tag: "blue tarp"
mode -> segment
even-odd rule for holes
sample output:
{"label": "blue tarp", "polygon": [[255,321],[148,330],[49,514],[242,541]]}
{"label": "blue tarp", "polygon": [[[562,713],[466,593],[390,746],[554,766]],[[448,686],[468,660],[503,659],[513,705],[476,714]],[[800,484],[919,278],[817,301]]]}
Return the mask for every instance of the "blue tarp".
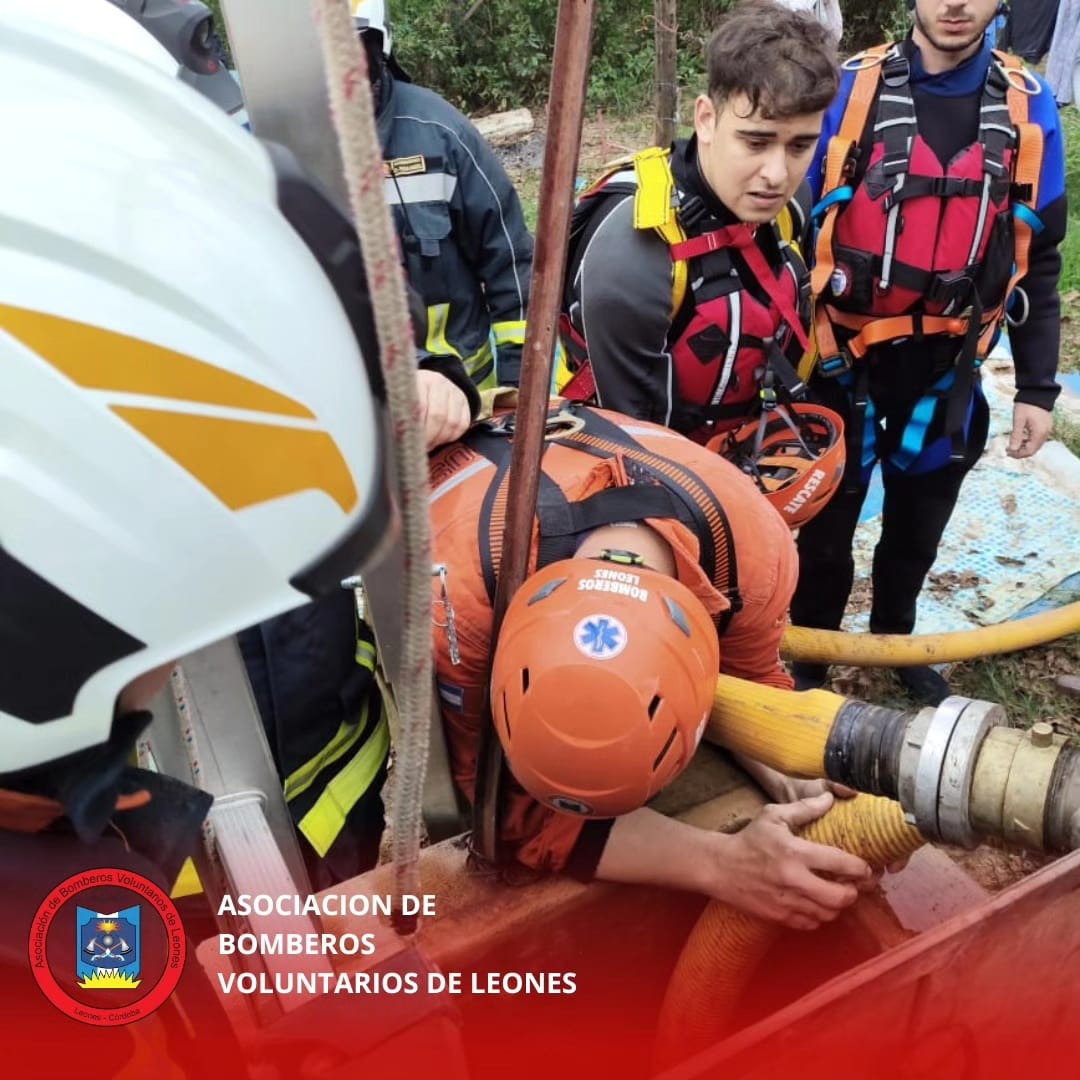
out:
{"label": "blue tarp", "polygon": [[[1012,414],[1011,358],[1004,347],[989,361],[983,383],[991,409],[991,440],[986,453],[967,479],[920,602],[916,633],[938,633],[997,623],[1013,617],[1080,572],[1080,461],[1059,443],[1050,443],[1032,459],[1017,461],[1004,455]],[[856,581],[868,581],[874,544],[880,531],[881,483],[875,477],[855,539]],[[866,630],[868,613],[854,608],[868,606],[867,589],[856,587],[844,628]],[[1058,594],[1052,603],[1068,602],[1080,586],[1080,577],[1076,577],[1063,602]],[[1080,377],[1066,376],[1062,382],[1072,381],[1080,395]]]}

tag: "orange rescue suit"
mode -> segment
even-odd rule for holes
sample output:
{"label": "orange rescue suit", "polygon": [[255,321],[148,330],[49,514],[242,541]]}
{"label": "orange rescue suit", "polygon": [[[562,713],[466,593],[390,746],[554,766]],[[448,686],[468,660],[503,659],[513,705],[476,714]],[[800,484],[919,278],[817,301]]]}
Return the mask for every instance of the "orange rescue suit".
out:
{"label": "orange rescue suit", "polygon": [[[712,580],[702,567],[704,543],[695,528],[673,516],[642,518],[672,546],[679,579],[695,593],[718,624],[722,673],[790,690],[793,683],[780,664],[778,650],[798,572],[793,538],[783,520],[747,476],[717,454],[663,427],[585,406],[567,406],[570,415],[586,420],[582,439],[594,427],[600,436],[580,444],[557,436],[547,441],[542,461],[541,500],[552,483],[571,505],[605,490],[655,484],[645,470],[648,463],[669,462],[667,473],[685,478],[681,482],[719,507],[735,566],[716,569]],[[502,431],[507,450],[493,459],[484,427],[435,452],[429,461],[433,560],[446,565],[445,597],[453,611],[458,663],[451,657],[442,579],[433,575],[433,615],[437,686],[454,779],[471,804],[473,798],[478,740],[484,717],[484,686],[491,644],[493,564],[496,571],[505,509],[506,469],[513,415],[499,417],[494,426]],[[539,871],[562,870],[584,824],[581,818],[548,810],[511,782],[501,823],[503,845],[522,863]],[[529,572],[534,572],[542,545],[539,522],[534,516]],[[601,457],[595,444],[612,445],[621,436],[628,446]],[[716,586],[729,578],[728,594]]]}

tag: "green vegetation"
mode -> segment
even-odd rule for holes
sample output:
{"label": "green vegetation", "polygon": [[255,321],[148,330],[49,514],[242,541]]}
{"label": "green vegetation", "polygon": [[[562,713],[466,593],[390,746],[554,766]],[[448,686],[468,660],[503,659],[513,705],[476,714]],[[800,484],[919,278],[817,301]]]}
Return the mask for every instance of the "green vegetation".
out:
{"label": "green vegetation", "polygon": [[1070,202],[1070,210],[1067,236],[1061,248],[1063,259],[1061,290],[1063,294],[1080,291],[1080,111],[1075,107],[1066,107],[1059,112],[1064,134],[1066,169],[1066,184]]}
{"label": "green vegetation", "polygon": [[1055,415],[1052,438],[1062,443],[1076,456],[1080,459],[1080,423],[1059,410]]}
{"label": "green vegetation", "polygon": [[954,693],[977,699],[1000,703],[1005,709],[1011,726],[1024,728],[1039,720],[1055,724],[1059,733],[1071,736],[1075,745],[1080,745],[1080,698],[1060,690],[1056,685],[1056,676],[1080,673],[1080,635],[1073,635],[1051,644],[1004,656],[998,656],[958,665],[949,679]]}
{"label": "green vegetation", "polygon": [[[434,88],[469,113],[542,104],[548,97],[557,6],[553,0],[483,0],[466,5],[457,0],[392,0],[396,50],[404,64],[419,82]],[[593,39],[589,91],[589,105],[625,112],[641,109],[652,99],[654,52],[653,0],[606,0],[598,5]],[[707,38],[708,28],[731,0],[684,0],[680,5],[680,81],[693,82],[700,78],[702,45]]]}
{"label": "green vegetation", "polygon": [[[404,65],[420,83],[434,88],[469,114],[544,104],[549,92],[551,58],[558,4],[553,0],[390,0],[396,50]],[[602,0],[597,6],[589,84],[589,106],[626,114],[646,107],[652,99],[654,62],[654,0]],[[690,93],[695,93],[703,78],[703,49],[719,16],[733,0],[679,0],[679,83]],[[906,31],[909,17],[905,0],[844,0],[845,51],[851,51]],[[204,0],[214,12],[221,40],[226,41],[220,13],[221,0]]]}

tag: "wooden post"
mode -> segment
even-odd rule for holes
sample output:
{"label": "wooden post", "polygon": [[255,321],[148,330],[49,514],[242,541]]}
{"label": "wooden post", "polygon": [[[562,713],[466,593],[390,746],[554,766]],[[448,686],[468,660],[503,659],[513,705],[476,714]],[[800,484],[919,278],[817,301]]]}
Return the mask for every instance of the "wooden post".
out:
{"label": "wooden post", "polygon": [[[548,123],[539,202],[526,334],[522,357],[519,400],[512,450],[501,564],[493,612],[493,648],[508,602],[527,575],[538,486],[539,465],[545,430],[578,156],[581,138],[595,5],[595,0],[560,0],[549,94]],[[472,831],[472,853],[487,861],[495,861],[500,778],[504,767],[501,749],[489,718],[481,730]]]}
{"label": "wooden post", "polygon": [[661,147],[668,147],[676,138],[678,96],[677,73],[677,0],[655,0],[654,10],[656,59],[655,68],[655,89],[656,111],[654,131],[654,144]]}

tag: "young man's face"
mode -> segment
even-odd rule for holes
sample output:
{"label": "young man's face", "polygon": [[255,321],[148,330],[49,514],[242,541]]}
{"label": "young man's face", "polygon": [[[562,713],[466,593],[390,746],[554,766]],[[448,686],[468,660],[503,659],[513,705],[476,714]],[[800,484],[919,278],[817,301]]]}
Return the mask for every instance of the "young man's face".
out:
{"label": "young man's face", "polygon": [[934,48],[945,54],[975,52],[982,41],[986,28],[994,19],[1000,0],[916,0],[914,15],[916,34],[921,34],[925,41],[918,42],[924,50],[927,42]]}
{"label": "young man's face", "polygon": [[763,118],[760,109],[751,112],[749,99],[743,93],[726,101],[719,109],[708,95],[700,95],[695,104],[695,119],[700,167],[706,181],[725,206],[743,223],[754,224],[772,221],[794,194],[805,176],[821,131],[824,110],[781,120]]}

